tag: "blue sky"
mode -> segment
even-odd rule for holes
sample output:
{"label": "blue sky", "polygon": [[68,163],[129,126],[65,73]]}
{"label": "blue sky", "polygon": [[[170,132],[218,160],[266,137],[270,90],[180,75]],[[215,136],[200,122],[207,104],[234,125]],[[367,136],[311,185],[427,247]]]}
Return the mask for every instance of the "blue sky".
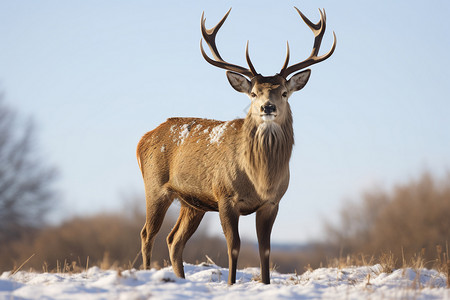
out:
{"label": "blue sky", "polygon": [[[59,218],[123,209],[123,195],[143,194],[143,186],[135,156],[135,147],[141,136],[171,116],[191,116],[227,120],[245,116],[249,101],[245,95],[237,93],[229,86],[224,71],[213,67],[203,60],[199,49],[201,12],[205,11],[207,28],[215,25],[231,6],[232,11],[216,40],[224,60],[245,66],[244,52],[246,40],[250,40],[250,54],[256,69],[264,75],[272,75],[279,71],[284,61],[286,40],[290,43],[291,63],[305,59],[311,51],[313,35],[294,10],[294,4],[316,23],[319,17],[318,8],[325,8],[327,13],[327,30],[320,53],[327,52],[332,42],[332,30],[337,34],[337,49],[330,59],[312,67],[312,75],[306,87],[291,97],[296,142],[291,163],[291,185],[282,202],[272,236],[274,242],[300,242],[319,236],[323,219],[334,220],[343,199],[356,199],[362,190],[375,186],[388,187],[416,176],[425,169],[441,175],[450,168],[450,94],[449,23],[450,2],[446,0],[424,1],[189,1],[1,1],[0,6],[0,86],[7,101],[23,115],[32,116],[38,125],[39,147],[45,160],[56,165],[62,174],[58,184],[62,197],[54,214]],[[245,238],[254,239],[254,216],[242,218],[241,233]],[[212,233],[221,233],[218,217],[212,213],[204,221]]]}

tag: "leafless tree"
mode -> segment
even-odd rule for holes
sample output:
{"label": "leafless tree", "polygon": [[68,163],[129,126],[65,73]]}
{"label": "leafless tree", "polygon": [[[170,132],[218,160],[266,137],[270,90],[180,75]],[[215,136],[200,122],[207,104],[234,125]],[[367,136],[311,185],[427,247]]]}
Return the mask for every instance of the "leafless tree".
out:
{"label": "leafless tree", "polygon": [[54,182],[56,173],[54,168],[47,166],[38,153],[36,145],[34,126],[31,120],[24,121],[19,118],[16,112],[5,103],[3,95],[0,94],[0,245],[20,237],[29,230],[42,224],[45,214],[49,209],[55,195]]}

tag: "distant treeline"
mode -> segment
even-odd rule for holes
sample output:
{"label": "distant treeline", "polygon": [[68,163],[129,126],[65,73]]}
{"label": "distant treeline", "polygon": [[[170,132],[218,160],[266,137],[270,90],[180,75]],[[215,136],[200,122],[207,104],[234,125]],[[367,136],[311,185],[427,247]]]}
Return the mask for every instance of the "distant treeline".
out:
{"label": "distant treeline", "polygon": [[340,249],[341,254],[345,255],[352,254],[363,254],[378,257],[390,252],[395,259],[397,267],[420,255],[430,266],[437,260],[448,260],[450,236],[450,175],[449,171],[442,179],[437,179],[428,172],[424,172],[419,178],[413,179],[406,183],[400,184],[387,191],[380,188],[374,188],[363,193],[359,201],[347,202],[342,206],[340,214],[340,223],[336,225],[326,224],[328,238],[327,244],[331,244]]}

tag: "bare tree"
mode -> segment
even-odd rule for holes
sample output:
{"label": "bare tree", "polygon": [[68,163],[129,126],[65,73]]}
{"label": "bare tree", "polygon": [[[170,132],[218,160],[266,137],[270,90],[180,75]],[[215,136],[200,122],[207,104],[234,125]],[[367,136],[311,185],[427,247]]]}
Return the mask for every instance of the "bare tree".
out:
{"label": "bare tree", "polygon": [[55,175],[55,169],[47,166],[37,152],[33,123],[30,119],[24,122],[20,120],[15,112],[4,102],[3,95],[0,95],[0,245],[12,240],[18,238],[28,230],[42,224],[44,215],[49,209],[55,194],[53,186]]}

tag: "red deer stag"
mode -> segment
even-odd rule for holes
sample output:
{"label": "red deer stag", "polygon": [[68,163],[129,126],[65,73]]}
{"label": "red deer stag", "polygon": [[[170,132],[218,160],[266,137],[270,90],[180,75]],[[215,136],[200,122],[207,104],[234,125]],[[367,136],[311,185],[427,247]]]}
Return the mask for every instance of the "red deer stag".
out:
{"label": "red deer stag", "polygon": [[146,222],[141,232],[142,244],[143,268],[149,269],[153,243],[167,210],[175,198],[179,199],[181,204],[179,217],[167,240],[173,270],[178,277],[184,277],[182,253],[186,243],[195,231],[207,211],[218,211],[228,247],[229,273],[228,284],[235,284],[237,260],[240,248],[238,221],[240,216],[256,212],[256,225],[260,259],[262,283],[270,284],[269,269],[270,237],[273,224],[277,214],[279,203],[289,185],[289,162],[294,141],[291,109],[288,100],[292,93],[303,88],[310,77],[310,69],[296,73],[288,80],[290,74],[327,59],[333,54],[336,46],[336,35],[330,51],[322,56],[318,56],[326,25],[325,11],[320,10],[320,21],[315,25],[296,8],[301,17],[314,33],[315,37],[312,53],[307,59],[299,63],[289,66],[289,44],[285,61],[280,73],[273,76],[263,76],[257,73],[250,60],[247,42],[246,57],[249,69],[223,61],[215,43],[216,34],[230,13],[231,8],[215,27],[206,30],[203,14],[201,20],[202,34],[212,53],[214,60],[206,54],[200,40],[201,52],[207,62],[217,67],[227,70],[227,77],[233,89],[248,95],[251,100],[251,106],[245,119],[237,119],[226,122],[199,118],[171,118],[143,136],[137,147],[137,157],[145,184],[146,200]]}

